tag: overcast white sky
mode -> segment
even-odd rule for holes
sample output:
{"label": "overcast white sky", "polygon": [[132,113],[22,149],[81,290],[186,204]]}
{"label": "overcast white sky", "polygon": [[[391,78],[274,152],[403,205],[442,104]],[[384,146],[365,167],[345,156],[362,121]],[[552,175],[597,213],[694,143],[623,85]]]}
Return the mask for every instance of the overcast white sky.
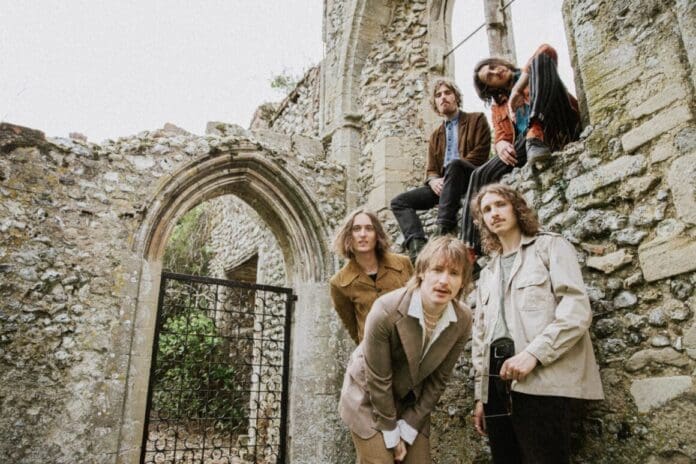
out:
{"label": "overcast white sky", "polygon": [[[94,142],[160,128],[167,121],[201,135],[208,121],[216,120],[235,123],[247,128],[255,108],[264,101],[278,100],[283,96],[270,88],[270,77],[287,69],[296,75],[322,59],[323,51],[321,32],[323,2],[319,0],[123,0],[0,0],[0,120],[40,129],[50,136],[65,136],[72,131],[81,132]],[[546,41],[563,51],[567,48],[560,18],[560,0],[517,0],[512,9],[519,63],[523,63],[539,43]],[[456,74],[465,96],[464,109],[483,110],[471,88],[471,70],[475,62],[488,54],[485,32],[481,31],[455,52]],[[482,0],[460,0],[456,3],[453,22],[455,44],[483,21]],[[567,56],[561,56],[561,72],[565,82],[573,85]],[[524,12],[532,1],[536,11],[545,11],[544,18],[532,18]]]}

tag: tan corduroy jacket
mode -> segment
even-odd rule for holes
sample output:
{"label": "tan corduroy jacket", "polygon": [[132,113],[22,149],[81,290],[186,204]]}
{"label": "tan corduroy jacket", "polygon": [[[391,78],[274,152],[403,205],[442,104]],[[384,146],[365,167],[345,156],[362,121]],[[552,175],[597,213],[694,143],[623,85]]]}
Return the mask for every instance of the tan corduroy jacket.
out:
{"label": "tan corduroy jacket", "polygon": [[471,311],[465,304],[453,302],[457,321],[448,325],[434,342],[422,359],[422,332],[418,319],[407,315],[412,292],[402,288],[383,296],[376,301],[367,319],[365,338],[351,356],[345,376],[338,409],[343,420],[354,433],[364,439],[370,438],[378,432],[394,430],[397,426],[397,420],[402,419],[424,436],[429,436],[429,417],[444,389],[453,368],[469,337],[471,330]]}
{"label": "tan corduroy jacket", "polygon": [[[491,131],[486,118],[483,113],[467,113],[460,110],[458,126],[458,149],[461,159],[469,162],[476,166],[484,164],[489,158],[491,142]],[[426,182],[433,178],[442,177],[444,173],[444,161],[446,146],[445,122],[443,122],[431,135],[429,142],[428,154],[426,162]]]}
{"label": "tan corduroy jacket", "polygon": [[330,281],[330,288],[331,296],[335,309],[353,340],[358,343],[363,339],[365,320],[374,302],[379,296],[404,286],[413,273],[413,267],[408,257],[401,255],[387,252],[379,261],[379,265],[376,282],[371,279],[353,259],[349,260],[338,273],[333,276]]}
{"label": "tan corduroy jacket", "polygon": [[[527,351],[539,360],[539,365],[522,381],[511,384],[513,391],[536,395],[557,396],[595,400],[604,398],[598,367],[596,363],[589,332],[592,316],[589,302],[574,247],[559,235],[543,232],[534,237],[523,236],[520,249],[513,264],[504,297],[505,317],[514,340],[516,353]],[[475,398],[487,403],[490,348],[493,329],[499,316],[500,286],[500,256],[495,256],[487,267],[483,269],[477,287],[477,302],[472,339],[472,359],[476,373],[475,386]]]}

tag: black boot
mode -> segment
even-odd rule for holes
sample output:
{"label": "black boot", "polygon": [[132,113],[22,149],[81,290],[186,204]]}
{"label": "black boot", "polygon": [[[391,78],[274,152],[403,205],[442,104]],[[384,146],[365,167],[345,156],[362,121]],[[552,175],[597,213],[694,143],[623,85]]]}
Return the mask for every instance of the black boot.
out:
{"label": "black boot", "polygon": [[531,165],[533,163],[539,161],[543,161],[549,158],[551,152],[546,144],[541,140],[537,138],[530,138],[526,140],[527,163]]}
{"label": "black boot", "polygon": [[425,245],[426,244],[426,240],[419,238],[414,238],[409,241],[408,246],[408,254],[411,262],[415,264],[416,259],[418,255]]}
{"label": "black boot", "polygon": [[456,225],[454,226],[447,226],[439,224],[438,224],[435,231],[433,235],[434,237],[438,237],[447,235],[451,235],[454,236],[456,231]]}

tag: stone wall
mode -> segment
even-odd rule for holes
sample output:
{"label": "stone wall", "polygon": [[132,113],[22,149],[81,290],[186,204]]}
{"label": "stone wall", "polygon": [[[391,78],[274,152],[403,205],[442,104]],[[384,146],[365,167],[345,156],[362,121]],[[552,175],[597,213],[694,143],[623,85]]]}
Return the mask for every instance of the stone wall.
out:
{"label": "stone wall", "polygon": [[[96,145],[70,139],[47,139],[38,131],[0,123],[0,261],[2,304],[0,311],[0,395],[4,417],[0,421],[0,462],[33,462],[136,462],[139,455],[156,305],[163,241],[180,216],[193,205],[226,193],[238,194],[263,216],[289,259],[284,270],[295,286],[328,279],[327,254],[321,247],[344,212],[339,199],[343,197],[343,168],[324,162],[321,145],[299,137],[223,133],[199,136],[159,130]],[[317,306],[304,307],[313,294],[301,294],[294,315],[317,314]],[[311,198],[328,198],[323,204],[306,203]],[[307,370],[304,376],[320,375]]]}
{"label": "stone wall", "polygon": [[275,132],[287,135],[303,135],[313,137],[319,137],[319,109],[320,101],[319,97],[320,85],[319,79],[320,75],[320,66],[316,66],[309,69],[297,85],[280,104],[276,112],[269,122],[269,129]]}
{"label": "stone wall", "polygon": [[374,43],[362,69],[360,80],[360,101],[363,125],[358,176],[359,202],[368,204],[378,210],[387,207],[391,198],[402,191],[405,186],[417,185],[423,180],[425,155],[427,146],[426,124],[422,115],[428,104],[428,15],[426,0],[407,2],[395,2],[390,21],[383,33],[383,40]]}
{"label": "stone wall", "polygon": [[287,286],[287,279],[284,262],[280,248],[274,236],[268,227],[253,209],[241,200],[233,196],[224,196],[211,201],[208,207],[219,218],[211,233],[211,238],[207,245],[214,255],[210,265],[210,270],[213,277],[224,279],[229,278],[229,272],[237,267],[254,255],[258,255],[256,283],[279,286]]}
{"label": "stone wall", "polygon": [[[131,314],[123,314],[122,301],[133,301],[137,296],[127,269],[131,257],[128,243],[146,206],[141,193],[149,190],[148,184],[172,171],[177,164],[209,150],[208,141],[190,137],[145,133],[101,146],[63,139],[44,140],[42,133],[32,133],[34,137],[19,144],[4,144],[0,161],[2,174],[0,213],[2,280],[2,341],[0,348],[2,378],[1,391],[3,418],[0,422],[0,459],[4,462],[112,462],[116,452],[125,388],[126,358],[132,324]],[[4,126],[3,141],[11,137],[9,131],[21,135],[33,132]]]}

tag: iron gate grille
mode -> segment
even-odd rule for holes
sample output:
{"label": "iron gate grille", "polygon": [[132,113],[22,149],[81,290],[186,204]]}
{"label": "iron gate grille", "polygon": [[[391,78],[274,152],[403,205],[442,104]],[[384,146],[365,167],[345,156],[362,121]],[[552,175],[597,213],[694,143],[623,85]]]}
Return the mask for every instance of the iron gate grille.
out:
{"label": "iron gate grille", "polygon": [[141,459],[141,463],[285,463],[286,424],[291,312],[295,298],[291,289],[163,272],[160,290]]}

